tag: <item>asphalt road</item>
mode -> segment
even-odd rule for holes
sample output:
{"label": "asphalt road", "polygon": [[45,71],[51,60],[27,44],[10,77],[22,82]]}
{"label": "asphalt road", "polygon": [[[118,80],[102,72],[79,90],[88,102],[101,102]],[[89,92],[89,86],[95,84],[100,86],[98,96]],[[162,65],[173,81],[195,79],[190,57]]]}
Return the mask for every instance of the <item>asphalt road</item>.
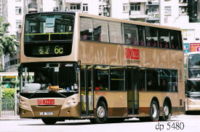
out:
{"label": "asphalt road", "polygon": [[42,121],[37,119],[29,119],[7,120],[0,120],[0,132],[148,132],[200,132],[200,115],[180,115],[178,116],[173,116],[171,120],[170,121],[158,122],[142,122],[136,119],[130,119],[120,123],[95,124],[91,124],[88,120],[67,120],[64,122],[58,122],[54,125],[44,125]]}

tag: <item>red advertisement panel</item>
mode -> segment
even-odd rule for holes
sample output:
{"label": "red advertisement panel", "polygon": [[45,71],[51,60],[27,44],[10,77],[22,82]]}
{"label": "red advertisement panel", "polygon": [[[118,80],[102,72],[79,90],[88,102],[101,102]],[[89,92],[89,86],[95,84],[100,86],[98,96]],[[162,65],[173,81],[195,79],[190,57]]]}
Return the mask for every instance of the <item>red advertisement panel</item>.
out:
{"label": "red advertisement panel", "polygon": [[200,52],[200,43],[191,43],[190,46],[190,52]]}

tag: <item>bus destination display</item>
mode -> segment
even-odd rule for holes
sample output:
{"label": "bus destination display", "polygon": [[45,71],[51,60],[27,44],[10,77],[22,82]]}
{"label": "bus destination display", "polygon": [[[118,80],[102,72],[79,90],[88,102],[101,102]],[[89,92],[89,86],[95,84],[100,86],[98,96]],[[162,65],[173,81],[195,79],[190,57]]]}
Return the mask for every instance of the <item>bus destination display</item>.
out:
{"label": "bus destination display", "polygon": [[35,56],[60,56],[65,54],[64,49],[64,45],[44,45],[40,46],[34,46],[34,48],[32,50],[32,55]]}

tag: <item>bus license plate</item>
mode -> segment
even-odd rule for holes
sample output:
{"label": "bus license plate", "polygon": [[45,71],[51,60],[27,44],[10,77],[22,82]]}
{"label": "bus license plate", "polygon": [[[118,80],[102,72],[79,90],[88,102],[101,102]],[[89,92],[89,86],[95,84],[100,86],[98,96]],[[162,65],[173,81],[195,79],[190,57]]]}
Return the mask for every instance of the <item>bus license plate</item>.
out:
{"label": "bus license plate", "polygon": [[39,114],[42,116],[46,116],[53,115],[53,112],[40,112]]}
{"label": "bus license plate", "polygon": [[37,101],[38,105],[54,105],[55,104],[55,100],[53,99],[38,99]]}

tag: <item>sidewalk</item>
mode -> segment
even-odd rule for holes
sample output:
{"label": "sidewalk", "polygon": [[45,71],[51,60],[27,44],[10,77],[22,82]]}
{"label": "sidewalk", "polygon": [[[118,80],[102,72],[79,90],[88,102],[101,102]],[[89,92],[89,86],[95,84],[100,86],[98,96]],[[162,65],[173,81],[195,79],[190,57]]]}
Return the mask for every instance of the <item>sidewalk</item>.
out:
{"label": "sidewalk", "polygon": [[18,115],[13,111],[1,111],[0,114],[0,120],[13,120],[20,119],[19,115]]}
{"label": "sidewalk", "polygon": [[21,118],[17,115],[3,115],[1,116],[0,117],[0,121],[3,120],[17,120]]}

